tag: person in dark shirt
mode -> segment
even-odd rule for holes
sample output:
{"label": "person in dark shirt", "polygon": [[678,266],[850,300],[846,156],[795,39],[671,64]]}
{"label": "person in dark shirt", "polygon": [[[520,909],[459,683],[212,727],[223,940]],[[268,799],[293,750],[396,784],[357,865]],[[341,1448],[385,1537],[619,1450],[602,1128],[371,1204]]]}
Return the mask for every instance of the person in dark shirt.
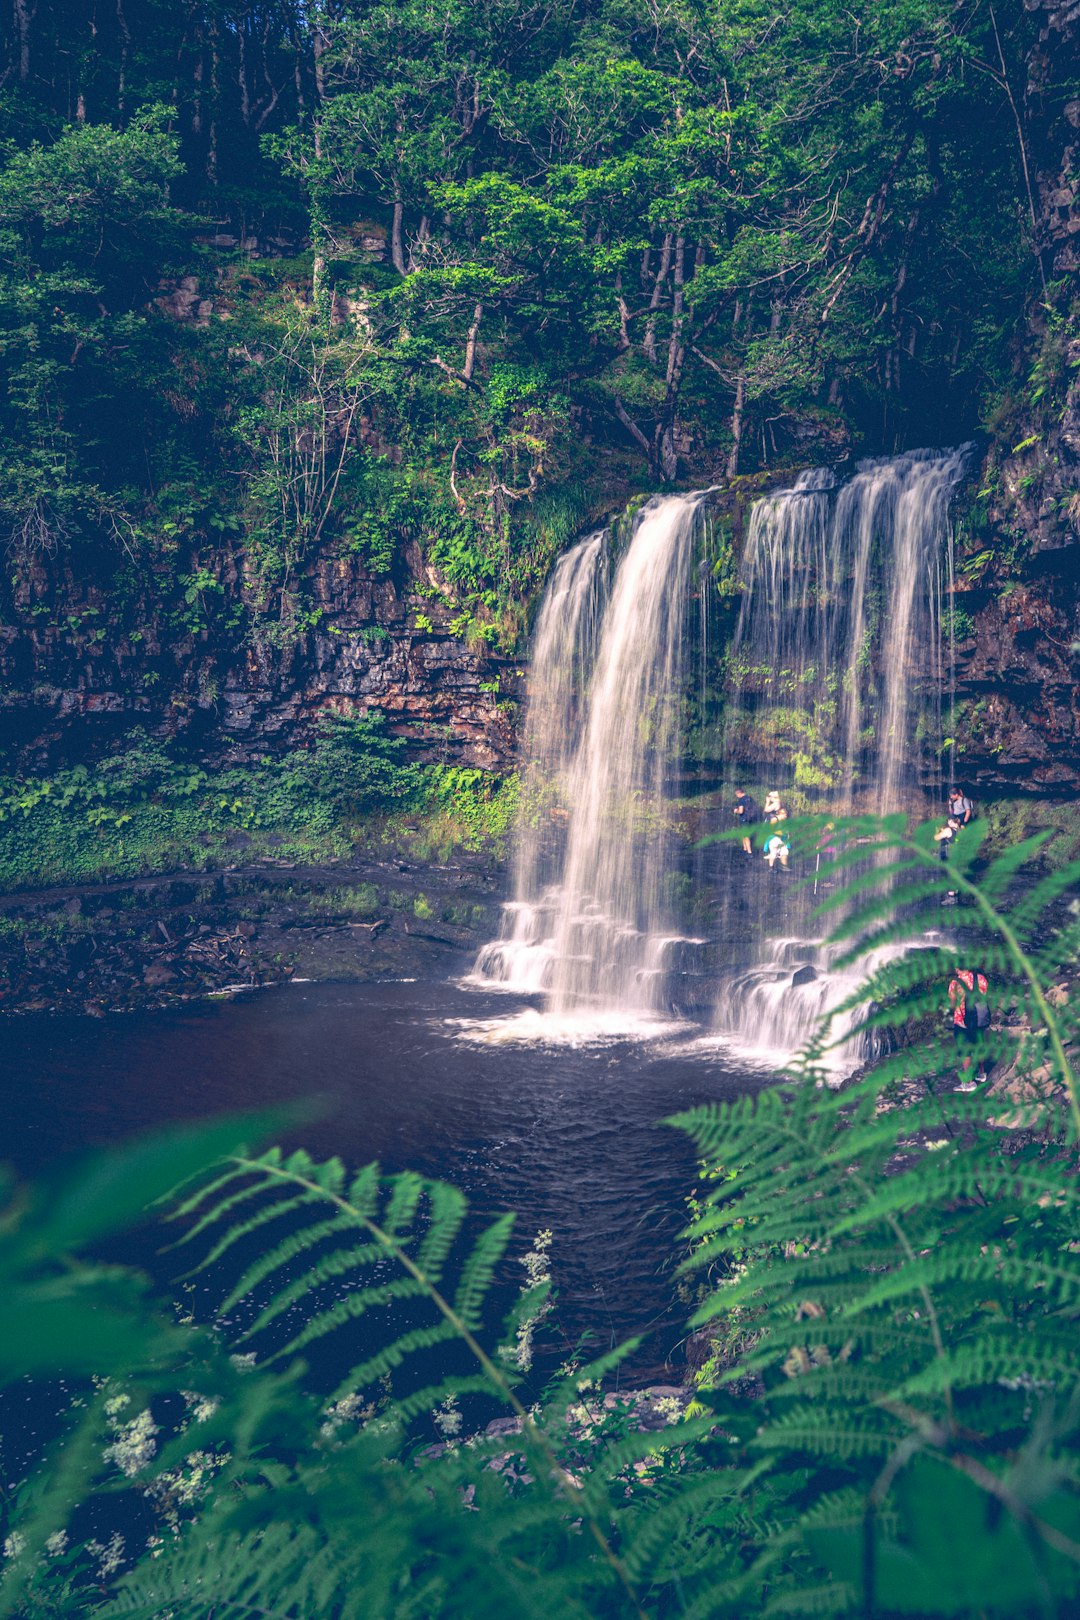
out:
{"label": "person in dark shirt", "polygon": [[737,788],[735,794],[734,814],[744,833],[742,844],[743,851],[748,855],[752,855],[752,841],[750,828],[761,821],[761,810],[755,799],[742,788]]}
{"label": "person in dark shirt", "polygon": [[[934,838],[939,844],[939,858],[944,862],[949,859],[953,841],[961,828],[961,823],[951,814],[945,825],[934,833]],[[948,889],[942,900],[942,904],[954,904],[957,899],[957,890]]]}
{"label": "person in dark shirt", "polygon": [[934,832],[934,840],[939,843],[939,856],[942,861],[947,861],[950,855],[952,842],[956,835],[960,830],[960,823],[955,817],[950,816],[944,826]]}

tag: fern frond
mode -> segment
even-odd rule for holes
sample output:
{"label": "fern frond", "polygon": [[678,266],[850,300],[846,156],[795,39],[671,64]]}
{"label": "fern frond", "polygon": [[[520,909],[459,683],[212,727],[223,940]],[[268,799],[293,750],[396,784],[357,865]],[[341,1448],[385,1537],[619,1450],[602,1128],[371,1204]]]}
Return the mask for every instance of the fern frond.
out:
{"label": "fern frond", "polygon": [[[336,1249],[321,1257],[310,1258],[313,1243],[293,1238],[291,1258],[305,1254],[303,1273],[278,1292],[272,1301],[261,1310],[241,1337],[251,1339],[300,1302],[310,1299],[321,1286],[366,1266],[385,1262],[385,1252],[374,1242],[365,1242],[343,1249]],[[362,1314],[370,1303],[387,1303],[393,1298],[411,1297],[418,1290],[415,1284],[406,1291],[390,1292],[391,1284],[373,1284],[368,1289],[351,1293],[348,1299],[349,1311],[340,1320],[345,1321]],[[308,1322],[309,1328],[322,1321],[325,1314],[317,1312]],[[319,1337],[341,1323],[333,1322],[311,1336]],[[339,1220],[333,1224],[335,1233],[346,1229]]]}
{"label": "fern frond", "polygon": [[468,1203],[458,1189],[441,1182],[427,1182],[426,1187],[431,1217],[429,1229],[418,1251],[417,1263],[421,1271],[433,1282],[438,1282],[466,1217]]}
{"label": "fern frond", "polygon": [[481,1325],[483,1306],[497,1267],[503,1258],[512,1233],[515,1218],[510,1213],[494,1221],[475,1241],[463,1268],[453,1303],[456,1314],[470,1331],[478,1331]]}
{"label": "fern frond", "polygon": [[[248,1298],[269,1278],[292,1263],[298,1255],[298,1234],[290,1232],[268,1251],[252,1263],[236,1282],[219,1306],[219,1314],[226,1317],[235,1306]],[[329,1238],[353,1229],[352,1223],[338,1211],[304,1230],[303,1247],[307,1250]]]}
{"label": "fern frond", "polygon": [[377,1211],[380,1186],[380,1166],[375,1161],[362,1168],[355,1176],[349,1187],[347,1201],[350,1207],[360,1219],[371,1219]]}
{"label": "fern frond", "polygon": [[[263,1183],[250,1181],[225,1198],[213,1204],[170,1248],[177,1248],[196,1239],[212,1226],[223,1220],[244,1203],[259,1196],[265,1189]],[[177,1218],[180,1214],[189,1212],[199,1205],[210,1192],[231,1184],[243,1175],[242,1169],[235,1169],[213,1181],[205,1192],[194,1196],[172,1213],[171,1218]]]}
{"label": "fern frond", "polygon": [[391,1240],[396,1240],[406,1234],[412,1227],[425,1187],[424,1179],[412,1172],[406,1172],[394,1177],[391,1183],[391,1195],[382,1218],[382,1228]]}
{"label": "fern frond", "polygon": [[200,1177],[199,1182],[194,1191],[180,1202],[174,1202],[164,1213],[164,1218],[169,1221],[185,1218],[196,1210],[208,1199],[214,1196],[224,1187],[245,1173],[233,1164],[217,1175],[209,1178],[204,1175]]}
{"label": "fern frond", "polygon": [[[244,1241],[270,1224],[292,1215],[303,1207],[312,1205],[318,1197],[315,1193],[305,1190],[284,1197],[274,1188],[272,1195],[262,1208],[238,1224],[230,1226],[211,1248],[185,1276],[192,1277],[213,1267],[238,1244]],[[217,1225],[227,1212],[218,1211],[210,1224]]]}
{"label": "fern frond", "polygon": [[[353,1290],[331,1307],[317,1311],[306,1319],[303,1326],[271,1355],[270,1361],[280,1361],[298,1354],[337,1329],[363,1316],[374,1306],[387,1306],[392,1303],[425,1297],[428,1292],[423,1282],[410,1276],[399,1276],[362,1288]],[[313,1285],[310,1272],[305,1279],[305,1296]]]}

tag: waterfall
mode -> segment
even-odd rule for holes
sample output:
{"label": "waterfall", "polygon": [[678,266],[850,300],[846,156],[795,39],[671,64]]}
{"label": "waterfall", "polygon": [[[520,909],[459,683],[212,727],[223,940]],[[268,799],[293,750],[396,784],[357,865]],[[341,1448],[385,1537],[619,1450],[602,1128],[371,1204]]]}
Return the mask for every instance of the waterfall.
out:
{"label": "waterfall", "polygon": [[568,772],[578,745],[585,690],[595,657],[607,579],[606,535],[600,530],[560,557],[542,601],[532,641],[528,689],[523,728],[521,801],[515,850],[513,899],[505,905],[503,935],[480,948],[473,976],[525,994],[545,989],[555,948],[551,933],[558,892],[556,885],[571,800]]}
{"label": "waterfall", "polygon": [[970,445],[944,453],[923,451],[862,463],[853,478],[838,490],[835,475],[820,468],[802,475],[793,487],[754,504],[742,569],[742,606],[729,653],[728,754],[770,787],[793,788],[842,812],[857,806],[885,813],[900,807],[907,792],[918,786],[916,730],[927,701],[939,706],[942,683],[941,616],[949,503],[970,457]]}
{"label": "waterfall", "polygon": [[[753,790],[777,789],[804,808],[887,813],[918,802],[927,785],[940,790],[941,704],[944,671],[941,605],[949,580],[948,506],[970,460],[971,445],[944,452],[920,451],[864,462],[842,488],[830,472],[804,473],[792,488],[761,500],[753,508],[743,565],[741,610],[730,648],[726,747],[729,776]],[[821,894],[779,867],[770,871],[756,855],[747,874],[743,929],[753,960],[720,981],[715,1024],[746,1049],[770,1056],[798,1051],[824,1012],[839,1004],[857,981],[833,971],[830,953],[816,933],[810,915]],[[836,1069],[850,1068],[859,1055],[849,1048],[834,1055]]]}
{"label": "waterfall", "polygon": [[[942,783],[940,723],[945,663],[943,602],[949,583],[948,508],[971,452],[965,448],[865,461],[846,482],[825,468],[804,472],[793,485],[754,504],[741,566],[739,616],[726,650],[710,647],[704,602],[709,573],[696,567],[707,493],[654,498],[639,511],[620,557],[620,531],[592,534],[562,556],[553,573],[533,632],[514,885],[500,934],[478,953],[469,982],[542,999],[542,1009],[499,1021],[494,1038],[579,1038],[655,1027],[677,1007],[711,1006],[714,1037],[771,1067],[787,1061],[857,982],[839,972],[810,915],[819,897],[813,872],[774,869],[734,848],[713,850],[693,868],[717,923],[710,941],[685,939],[676,920],[676,890],[691,883],[677,827],[687,705],[696,701],[702,726],[708,705],[708,657],[726,659],[723,811],[698,772],[695,825],[705,831],[730,810],[734,785],[781,791],[792,810],[887,811],[923,803]],[[838,1074],[851,1068],[858,1054],[848,1047],[831,1059]],[[701,667],[690,667],[695,626]]]}
{"label": "waterfall", "polygon": [[685,621],[701,495],[658,497],[642,508],[609,589],[606,584],[607,540],[593,535],[561,559],[542,605],[534,638],[526,724],[526,758],[514,897],[506,909],[502,937],[481,948],[472,978],[520,991],[544,991],[546,1013],[554,1020],[648,1017],[664,1011],[664,965],[677,938],[669,920],[667,889],[671,857],[670,792],[680,746]]}

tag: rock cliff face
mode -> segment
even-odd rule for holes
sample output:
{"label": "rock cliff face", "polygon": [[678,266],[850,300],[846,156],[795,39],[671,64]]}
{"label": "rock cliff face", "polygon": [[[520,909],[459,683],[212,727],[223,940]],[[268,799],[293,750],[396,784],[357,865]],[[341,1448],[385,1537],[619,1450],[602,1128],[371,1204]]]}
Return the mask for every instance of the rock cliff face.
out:
{"label": "rock cliff face", "polygon": [[1038,216],[1036,246],[1042,254],[1047,277],[1063,277],[1080,271],[1080,4],[1075,0],[1024,0],[1026,9],[1036,15],[1040,30],[1037,45],[1030,57],[1026,99],[1028,118],[1036,160],[1035,180]]}
{"label": "rock cliff face", "polygon": [[[204,603],[183,604],[189,622],[151,597],[122,602],[118,586],[102,585],[92,560],[51,560],[28,571],[4,605],[0,634],[0,739],[11,761],[36,770],[114,747],[132,726],[185,741],[210,757],[278,750],[308,739],[323,712],[381,712],[417,758],[501,770],[512,766],[524,679],[522,665],[466,643],[449,629],[452,610],[434,594],[419,551],[411,547],[393,579],[373,580],[355,557],[326,555],[312,563],[305,599],[318,609],[308,627],[284,634],[264,615],[247,634],[228,626],[246,591],[236,560],[222,555],[209,570]],[[979,533],[958,576],[955,687],[958,768],[981,798],[1020,792],[1040,797],[1075,797],[1080,787],[1080,548],[1076,467],[1069,440],[1080,442],[1080,390],[1073,383],[1067,408],[1050,435],[984,468]],[[738,537],[754,494],[741,481],[716,497]],[[1066,351],[1080,361],[1080,342]]]}
{"label": "rock cliff face", "polygon": [[961,640],[955,673],[962,767],[981,794],[1014,791],[1074,798],[1080,790],[1080,300],[1076,276],[1080,268],[1080,0],[1024,0],[1039,22],[1039,39],[1030,59],[1026,100],[1036,217],[1036,240],[1049,293],[1032,311],[1027,350],[1017,368],[1018,404],[1000,431],[1004,447],[989,454],[976,507],[976,533],[960,576],[957,603],[972,631]]}
{"label": "rock cliff face", "polygon": [[958,596],[973,622],[972,633],[958,644],[955,670],[957,767],[981,798],[1018,793],[1051,798],[1075,798],[1080,788],[1080,667],[1074,647],[1080,632],[1076,547],[1064,567],[1026,569],[1023,579],[999,591],[993,586],[973,586]]}
{"label": "rock cliff face", "polygon": [[11,761],[36,769],[110,746],[135,724],[163,737],[182,737],[211,754],[230,744],[251,753],[304,741],[323,712],[381,711],[418,758],[496,769],[511,763],[519,666],[467,643],[449,629],[451,610],[430,588],[421,558],[414,550],[393,579],[373,580],[354,557],[321,556],[311,565],[306,600],[316,606],[306,627],[283,629],[261,614],[247,633],[236,629],[246,590],[235,561],[223,555],[204,571],[203,584],[165,606],[149,593],[122,601],[120,577],[109,588],[91,558],[52,559],[23,571],[4,605],[0,627],[0,743]]}

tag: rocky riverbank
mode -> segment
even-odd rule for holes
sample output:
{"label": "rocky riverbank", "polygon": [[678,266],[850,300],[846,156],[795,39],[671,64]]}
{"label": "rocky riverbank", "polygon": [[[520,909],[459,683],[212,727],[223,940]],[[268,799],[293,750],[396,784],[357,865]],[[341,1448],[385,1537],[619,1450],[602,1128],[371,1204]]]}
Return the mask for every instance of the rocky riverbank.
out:
{"label": "rocky riverbank", "polygon": [[166,1005],[206,995],[232,995],[289,979],[361,981],[426,976],[452,971],[496,928],[502,875],[481,861],[445,866],[343,859],[312,867],[265,859],[210,874],[172,873],[129,882],[75,886],[0,896],[0,1016],[58,1011],[96,1015]]}

